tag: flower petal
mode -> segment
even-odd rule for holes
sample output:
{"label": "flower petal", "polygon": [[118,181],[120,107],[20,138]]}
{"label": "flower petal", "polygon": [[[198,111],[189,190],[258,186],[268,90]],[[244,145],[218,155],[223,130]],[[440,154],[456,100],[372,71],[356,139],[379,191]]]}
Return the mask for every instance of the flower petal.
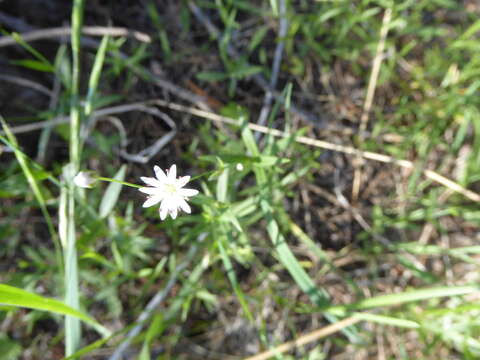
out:
{"label": "flower petal", "polygon": [[152,177],[141,177],[140,179],[148,185],[156,187],[159,187],[163,185],[163,183],[156,179]]}
{"label": "flower petal", "polygon": [[187,197],[191,197],[196,195],[200,192],[199,191],[195,189],[181,188],[183,189],[179,189],[178,191],[181,196]]}
{"label": "flower petal", "polygon": [[168,210],[171,211],[178,208],[178,200],[182,198],[175,196],[167,196],[162,203],[163,206],[167,207]]}
{"label": "flower petal", "polygon": [[150,207],[158,203],[162,200],[162,196],[155,195],[157,196],[152,196],[148,198],[147,199],[142,206],[143,208]]}
{"label": "flower petal", "polygon": [[163,190],[157,187],[143,187],[138,189],[140,192],[151,195],[156,195],[156,194],[160,195],[160,194],[162,191]]}
{"label": "flower petal", "polygon": [[169,180],[173,182],[176,178],[176,166],[174,163],[170,168],[167,174]]}
{"label": "flower petal", "polygon": [[167,216],[168,212],[168,208],[164,207],[161,206],[159,210],[160,219],[164,221]]}
{"label": "flower petal", "polygon": [[182,198],[180,202],[179,200],[179,205],[182,210],[186,213],[190,214],[191,213],[191,209],[187,202],[183,199]]}
{"label": "flower petal", "polygon": [[176,218],[178,213],[178,210],[175,206],[175,208],[170,210],[170,214],[173,220],[174,219]]}
{"label": "flower petal", "polygon": [[156,164],[154,167],[154,171],[156,176],[159,181],[163,183],[164,182],[167,180],[167,177],[163,170],[158,166]]}
{"label": "flower petal", "polygon": [[182,187],[186,185],[189,181],[190,180],[190,176],[183,176],[185,177],[180,177],[177,181],[177,185],[178,187]]}

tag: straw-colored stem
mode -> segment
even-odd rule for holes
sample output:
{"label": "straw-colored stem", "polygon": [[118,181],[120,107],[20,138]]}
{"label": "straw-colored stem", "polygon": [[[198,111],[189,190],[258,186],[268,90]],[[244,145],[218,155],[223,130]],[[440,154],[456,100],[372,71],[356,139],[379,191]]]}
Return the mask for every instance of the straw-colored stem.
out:
{"label": "straw-colored stem", "polygon": [[361,321],[361,319],[354,317],[350,317],[332,324],[309,333],[301,336],[294,340],[285,343],[267,351],[258,354],[244,359],[245,360],[265,360],[286,352],[298,347],[305,345],[311,342],[316,341],[341,330],[356,323]]}
{"label": "straw-colored stem", "polygon": [[[342,145],[303,136],[298,136],[294,138],[296,142],[328,150],[339,152],[350,155],[359,155],[364,159],[372,160],[385,163],[389,163],[401,167],[409,169],[414,169],[416,165],[411,161],[403,159],[396,159],[391,156],[379,153],[359,150],[351,146]],[[185,112],[208,120],[221,122],[237,126],[239,125],[237,120],[206,111],[158,99],[141,103],[144,104],[154,104],[172,109],[176,111]],[[423,169],[424,176],[458,193],[475,202],[480,202],[480,194],[468,189],[438,173],[432,170],[427,169]],[[252,123],[248,123],[248,127],[254,131],[260,132],[274,136],[286,138],[294,136],[293,134]]]}
{"label": "straw-colored stem", "polygon": [[[370,77],[365,101],[360,121],[359,134],[359,146],[363,143],[372,106],[383,57],[385,45],[392,13],[392,10],[389,8],[385,10],[382,25],[380,32],[380,39],[377,47],[376,54],[373,61],[372,71]],[[361,185],[362,171],[362,167],[360,159],[362,155],[358,155],[355,165],[355,169],[354,178],[352,186],[352,201],[355,205],[359,195]]]}

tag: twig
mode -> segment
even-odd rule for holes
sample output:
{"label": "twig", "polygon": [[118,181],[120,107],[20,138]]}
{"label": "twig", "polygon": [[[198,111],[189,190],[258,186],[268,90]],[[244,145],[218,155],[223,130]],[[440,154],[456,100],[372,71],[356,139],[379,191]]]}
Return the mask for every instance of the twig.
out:
{"label": "twig", "polygon": [[[142,42],[151,43],[151,37],[147,34],[137,31],[121,27],[86,26],[82,28],[82,34],[93,36],[106,36],[106,35],[114,37],[130,36]],[[42,29],[20,34],[20,35],[24,41],[29,42],[39,40],[70,36],[72,31],[71,27],[62,27],[58,28]],[[11,36],[6,36],[1,38],[0,39],[0,47],[3,47],[18,44],[16,40]]]}
{"label": "twig", "polygon": [[31,80],[12,75],[0,74],[0,80],[13,83],[22,86],[30,88],[39,92],[49,97],[51,97],[53,93],[47,88],[42,85]]}
{"label": "twig", "polygon": [[180,98],[188,101],[204,110],[211,110],[204,96],[200,96],[173,83],[161,78],[155,74],[149,71],[142,71],[135,67],[131,67],[132,71],[146,80],[163,89],[175,95]]}
{"label": "twig", "polygon": [[[380,38],[374,58],[365,101],[360,121],[359,134],[360,146],[363,142],[365,137],[364,133],[366,129],[372,105],[380,69],[382,62],[386,39],[388,32],[388,26],[390,22],[392,10],[388,7],[385,11],[380,32]],[[355,204],[357,200],[361,184],[362,170],[361,162],[357,161],[357,165],[354,174],[354,178],[352,188],[352,203]],[[361,155],[356,158],[359,159]]]}
{"label": "twig", "polygon": [[244,359],[245,360],[264,360],[268,359],[277,355],[288,351],[296,347],[299,347],[309,343],[315,341],[339,331],[347,327],[355,324],[363,320],[357,317],[350,317],[332,324],[309,333],[301,336],[295,340],[287,342],[272,349]]}
{"label": "twig", "polygon": [[288,26],[288,21],[286,17],[286,0],[280,0],[279,9],[279,16],[280,20],[279,23],[278,42],[275,49],[273,62],[272,67],[272,74],[270,80],[269,89],[267,89],[264,99],[263,105],[258,119],[257,123],[261,125],[265,125],[266,121],[271,109],[271,104],[273,97],[271,89],[275,89],[277,84],[279,71],[284,47],[284,39],[287,34]]}
{"label": "twig", "polygon": [[[54,126],[62,124],[65,124],[69,122],[69,117],[67,116],[60,116],[50,120],[40,122],[36,122],[23,125],[16,126],[11,128],[12,133],[15,134],[23,133],[37,130],[42,129],[49,126]],[[4,131],[0,130],[0,135],[5,135]]]}
{"label": "twig", "polygon": [[124,158],[130,161],[145,164],[163,148],[167,144],[171,141],[176,134],[177,130],[175,122],[165,113],[154,107],[143,107],[142,110],[143,111],[161,119],[169,126],[171,130],[163,136],[155,141],[153,144],[147,147],[140,151],[136,154],[131,154],[127,152],[124,148],[119,151],[119,154]]}
{"label": "twig", "polygon": [[[104,108],[93,112],[91,116],[93,118],[97,118],[133,111],[144,111],[149,102],[134,102],[134,103]],[[28,132],[41,129],[50,126],[54,126],[67,123],[69,122],[69,116],[58,116],[51,120],[27,124],[14,127],[11,127],[11,132],[15,134]],[[0,135],[4,135],[4,131],[0,131]]]}
{"label": "twig", "polygon": [[151,316],[154,309],[160,305],[175,284],[180,273],[188,266],[198,249],[196,245],[194,245],[189,250],[186,256],[186,260],[177,266],[175,270],[171,275],[165,287],[156,294],[149,302],[144,310],[136,320],[137,324],[133,329],[128,332],[125,339],[119,347],[115,351],[109,359],[110,360],[118,360],[122,359],[122,355],[129,347],[134,337],[136,337],[140,332],[145,324],[146,320]]}
{"label": "twig", "polygon": [[0,23],[3,26],[10,28],[14,28],[18,31],[24,32],[33,30],[32,26],[28,24],[23,20],[10,15],[3,12],[0,12]]}

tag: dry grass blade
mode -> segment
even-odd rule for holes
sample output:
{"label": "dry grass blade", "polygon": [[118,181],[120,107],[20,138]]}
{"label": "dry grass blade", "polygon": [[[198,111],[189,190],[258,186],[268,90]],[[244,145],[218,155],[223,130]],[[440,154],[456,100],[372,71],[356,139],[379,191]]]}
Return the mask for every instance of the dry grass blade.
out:
{"label": "dry grass blade", "polygon": [[[362,151],[350,146],[335,144],[325,141],[302,136],[294,138],[296,142],[320,148],[339,152],[351,155],[360,155],[362,158],[396,165],[404,168],[411,169],[415,169],[415,164],[410,161],[402,159],[396,159],[387,155],[366,151]],[[178,111],[184,112],[207,119],[226,123],[234,125],[238,125],[237,121],[231,118],[225,117],[205,111],[174,103],[168,102],[161,100],[153,100],[148,103],[166,107]],[[465,188],[459,184],[447,178],[432,170],[424,169],[423,173],[426,177],[458,193],[475,202],[480,202],[480,194]],[[278,137],[289,137],[293,134],[255,124],[249,122],[248,127],[252,130],[272,135]]]}
{"label": "dry grass blade", "polygon": [[288,351],[296,347],[302,346],[311,342],[315,341],[332,334],[337,332],[347,327],[355,324],[363,320],[354,317],[350,317],[330,325],[301,336],[295,340],[287,342],[272,349],[264,352],[244,359],[245,360],[265,360],[267,359]]}
{"label": "dry grass blade", "polygon": [[[208,120],[226,123],[238,126],[238,122],[234,119],[222,116],[206,111],[187,106],[158,99],[143,102],[139,102],[106,108],[95,111],[92,116],[97,117],[106,116],[139,109],[149,105],[156,105],[169,108],[176,111],[188,113]],[[409,169],[415,169],[415,163],[402,159],[396,159],[388,155],[366,151],[362,151],[350,146],[336,144],[321,140],[302,136],[294,138],[296,142],[328,150],[335,151],[350,155],[358,155],[365,159],[392,164]],[[422,171],[426,177],[438,183],[455,192],[460,194],[473,201],[480,202],[480,194],[470,190],[432,170],[426,169]],[[17,126],[11,129],[12,133],[21,133],[40,129],[46,126],[51,126],[69,122],[67,117],[59,117],[48,121]],[[248,127],[254,131],[272,135],[276,137],[290,137],[292,134],[275,129],[273,129],[249,122]],[[0,135],[4,133],[0,130]]]}
{"label": "dry grass blade", "polygon": [[[377,48],[372,67],[372,71],[370,77],[365,101],[360,121],[359,134],[360,142],[362,143],[365,136],[364,134],[367,126],[372,105],[381,65],[383,59],[382,55],[384,51],[386,39],[388,32],[388,28],[391,18],[391,10],[390,8],[385,11],[382,24],[380,31],[380,39]],[[352,202],[355,204],[357,200],[361,184],[362,170],[362,166],[359,160],[355,170],[352,188]]]}

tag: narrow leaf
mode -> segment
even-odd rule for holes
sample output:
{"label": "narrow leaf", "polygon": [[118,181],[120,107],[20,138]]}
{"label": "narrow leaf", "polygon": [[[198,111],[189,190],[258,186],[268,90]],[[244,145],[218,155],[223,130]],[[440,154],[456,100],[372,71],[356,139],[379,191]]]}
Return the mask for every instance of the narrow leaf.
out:
{"label": "narrow leaf", "polygon": [[31,309],[42,310],[64,315],[69,315],[80,319],[89,324],[101,329],[103,329],[107,332],[99,323],[87,315],[68,306],[60,301],[48,298],[11,286],[3,284],[0,284],[0,304],[5,305],[27,308]]}
{"label": "narrow leaf", "polygon": [[[110,214],[116,204],[122,188],[122,184],[113,182],[108,185],[108,186],[100,205],[99,214],[100,218],[104,218]],[[123,165],[117,173],[115,174],[114,179],[119,181],[123,181],[125,177],[126,171],[126,165]]]}
{"label": "narrow leaf", "polygon": [[334,313],[341,315],[345,314],[346,311],[355,310],[369,309],[387,306],[399,305],[404,303],[425,300],[442,297],[446,297],[464,295],[472,293],[480,292],[480,285],[473,285],[471,286],[452,286],[415,290],[394,294],[382,295],[367,299],[362,300],[356,303],[339,306],[335,306],[328,308],[328,311]]}
{"label": "narrow leaf", "polygon": [[366,313],[355,313],[353,316],[360,319],[386,325],[407,328],[419,328],[420,326],[418,323],[410,320],[402,319],[391,317],[381,315]]}
{"label": "narrow leaf", "polygon": [[89,80],[88,92],[85,104],[85,116],[89,116],[93,108],[93,101],[98,85],[99,80],[105,57],[106,51],[108,46],[109,36],[104,36],[99,48],[96,54],[94,64]]}

